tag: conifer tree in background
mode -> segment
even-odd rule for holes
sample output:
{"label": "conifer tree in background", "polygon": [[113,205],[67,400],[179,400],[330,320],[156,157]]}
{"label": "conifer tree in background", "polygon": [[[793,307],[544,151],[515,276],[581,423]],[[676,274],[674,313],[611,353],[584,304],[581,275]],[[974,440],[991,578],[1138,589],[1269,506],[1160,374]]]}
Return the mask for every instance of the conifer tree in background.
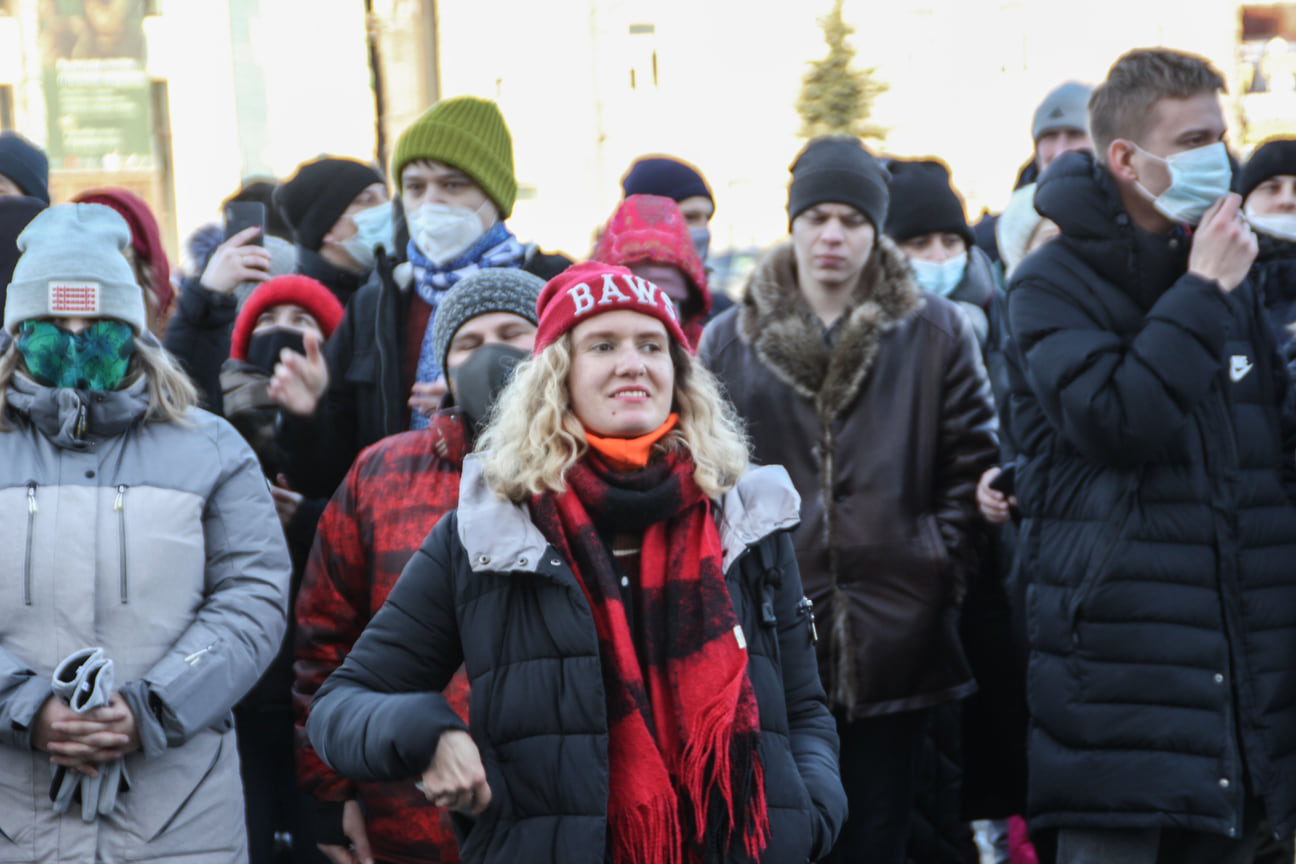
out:
{"label": "conifer tree in background", "polygon": [[810,63],[810,70],[805,75],[796,108],[802,119],[801,137],[809,138],[830,134],[849,134],[865,139],[882,140],[887,130],[869,121],[873,100],[888,89],[887,85],[875,79],[876,68],[861,70],[851,68],[856,51],[846,40],[855,29],[844,22],[842,14],[842,0],[835,0],[832,11],[820,22],[829,51],[826,57]]}

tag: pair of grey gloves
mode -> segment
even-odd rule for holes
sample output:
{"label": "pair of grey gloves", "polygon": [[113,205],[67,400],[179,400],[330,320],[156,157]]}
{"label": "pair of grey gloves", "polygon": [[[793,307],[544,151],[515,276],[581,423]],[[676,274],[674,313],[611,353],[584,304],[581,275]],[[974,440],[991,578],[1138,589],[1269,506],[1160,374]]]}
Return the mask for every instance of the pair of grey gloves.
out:
{"label": "pair of grey gloves", "polygon": [[[113,663],[101,648],[87,648],[73,653],[59,663],[52,676],[52,692],[64,701],[78,714],[109,705],[114,687]],[[91,777],[61,766],[55,772],[49,794],[56,814],[68,811],[78,787],[81,793],[81,817],[84,822],[91,822],[99,815],[107,815],[113,810],[119,792],[129,788],[129,778],[121,757],[97,766],[99,776]]]}

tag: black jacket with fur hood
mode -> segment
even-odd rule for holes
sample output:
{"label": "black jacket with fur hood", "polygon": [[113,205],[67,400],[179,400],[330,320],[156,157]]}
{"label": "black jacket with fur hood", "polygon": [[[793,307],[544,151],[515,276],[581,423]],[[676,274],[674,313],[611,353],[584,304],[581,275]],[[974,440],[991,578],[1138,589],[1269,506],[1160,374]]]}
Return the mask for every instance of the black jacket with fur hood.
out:
{"label": "black jacket with fur hood", "polygon": [[703,362],[721,379],[753,438],[756,461],[785,465],[802,498],[802,521],[793,538],[806,589],[825,627],[819,653],[821,673],[833,708],[847,720],[918,709],[966,696],[976,688],[958,640],[957,617],[967,576],[976,563],[976,485],[981,472],[997,462],[996,419],[987,376],[971,326],[953,302],[919,292],[906,258],[889,239],[881,237],[853,290],[851,307],[829,338],[798,287],[794,251],[790,240],[772,249],[752,276],[743,301],[707,327],[698,351]]}

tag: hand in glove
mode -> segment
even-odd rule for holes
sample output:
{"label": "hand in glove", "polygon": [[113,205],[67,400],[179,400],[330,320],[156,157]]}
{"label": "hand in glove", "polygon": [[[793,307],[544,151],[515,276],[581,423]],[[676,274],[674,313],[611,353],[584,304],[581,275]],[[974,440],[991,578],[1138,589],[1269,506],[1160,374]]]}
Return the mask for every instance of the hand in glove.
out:
{"label": "hand in glove", "polygon": [[[52,682],[53,697],[42,708],[41,717],[58,713],[58,701],[66,701],[72,715],[49,720],[42,726],[51,736],[35,735],[35,745],[52,753],[51,762],[58,766],[49,792],[56,812],[66,812],[78,784],[81,791],[83,821],[92,821],[97,814],[107,814],[113,809],[119,789],[130,787],[121,756],[139,746],[138,734],[132,714],[122,698],[114,693],[113,665],[100,648],[76,651],[56,667]],[[99,771],[83,769],[87,763],[102,763]]]}

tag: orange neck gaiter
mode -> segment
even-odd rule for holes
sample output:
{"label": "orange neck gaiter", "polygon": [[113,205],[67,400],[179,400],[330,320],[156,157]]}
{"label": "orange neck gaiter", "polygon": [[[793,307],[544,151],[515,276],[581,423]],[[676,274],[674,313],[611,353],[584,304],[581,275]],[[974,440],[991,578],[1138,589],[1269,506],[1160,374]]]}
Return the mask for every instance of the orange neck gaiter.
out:
{"label": "orange neck gaiter", "polygon": [[678,419],[677,413],[670,413],[663,424],[650,433],[634,438],[607,438],[596,436],[587,429],[585,433],[589,446],[603,458],[612,469],[619,471],[634,471],[644,469],[649,463],[653,446],[673,429]]}

